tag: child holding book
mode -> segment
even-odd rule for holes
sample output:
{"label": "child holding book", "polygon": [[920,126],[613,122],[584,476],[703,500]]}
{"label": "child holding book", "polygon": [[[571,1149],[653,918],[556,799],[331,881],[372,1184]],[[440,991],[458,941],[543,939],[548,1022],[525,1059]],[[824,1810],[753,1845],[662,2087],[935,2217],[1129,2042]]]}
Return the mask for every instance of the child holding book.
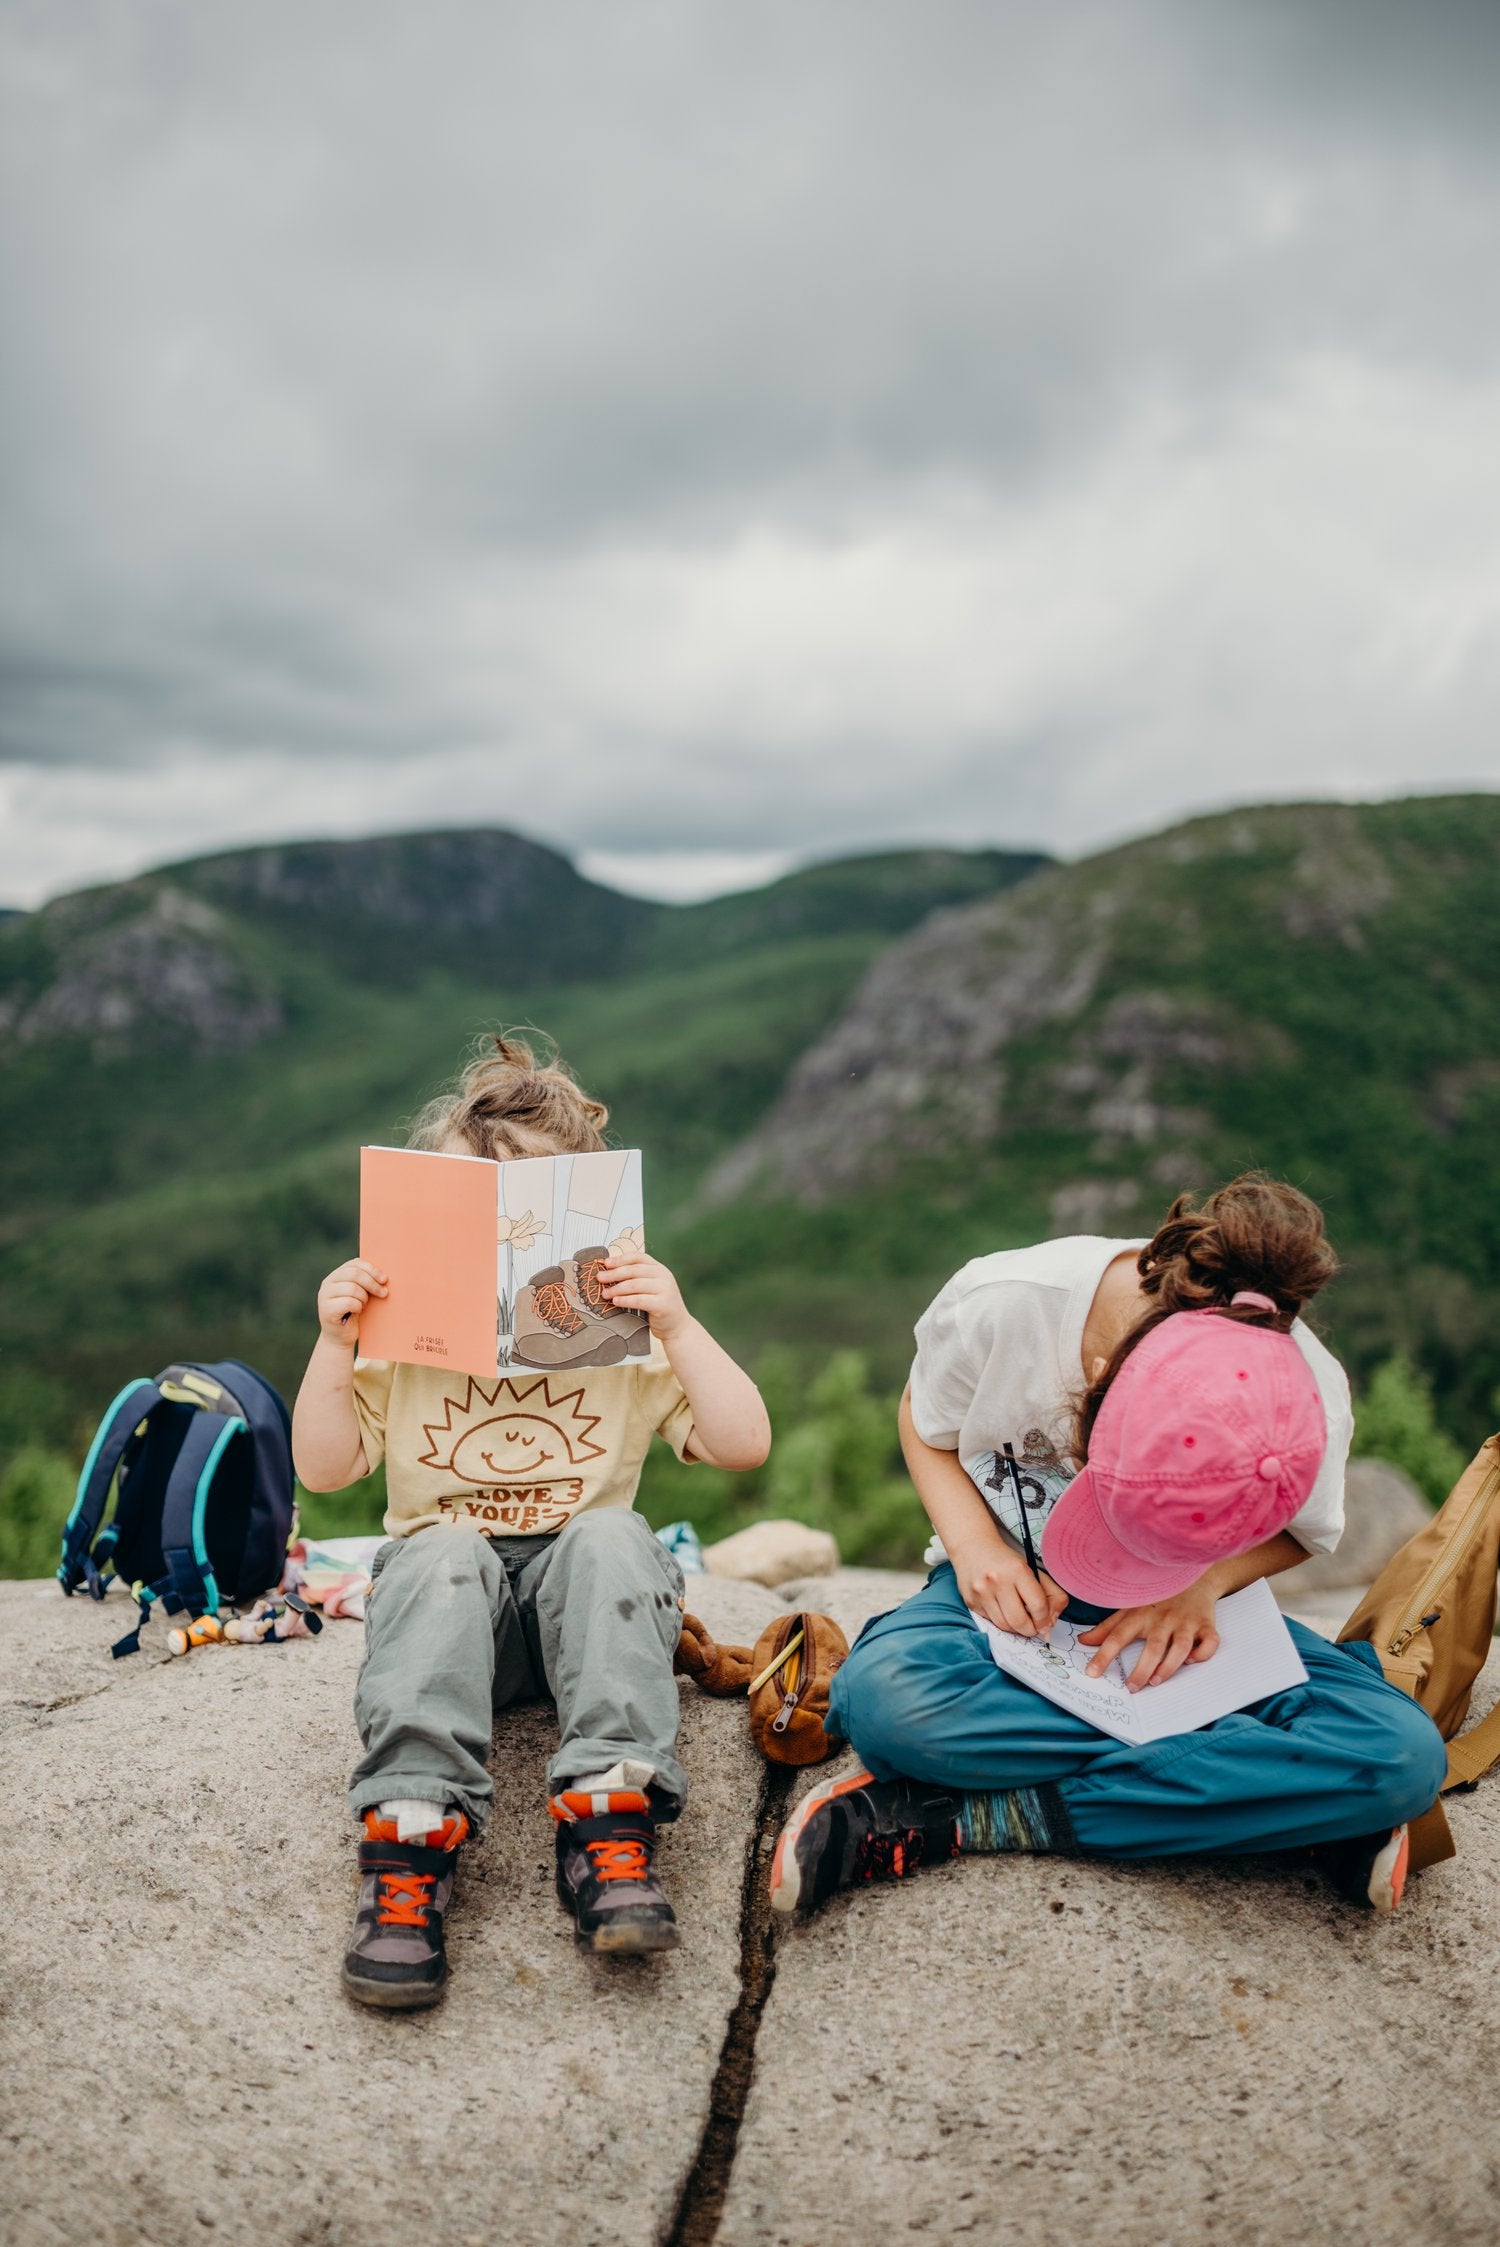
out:
{"label": "child holding book", "polygon": [[965,1851],[1055,1851],[1126,1859],[1308,1847],[1347,1899],[1386,1912],[1399,1902],[1407,1863],[1406,1822],[1432,1804],[1446,1771],[1446,1749],[1427,1713],[1385,1681],[1369,1644],[1335,1645],[1290,1622],[1308,1681],[1203,1727],[1140,1748],[1107,1735],[999,1670],[972,1615],[1027,1637],[1045,1634],[1060,1613],[1090,1622],[1091,1674],[1143,1639],[1128,1685],[1141,1691],[1216,1652],[1216,1599],[1338,1544],[1352,1418],[1343,1370],[1296,1316],[1336,1268],[1317,1207],[1291,1187],[1248,1173],[1194,1208],[1184,1195],[1149,1243],[1075,1237],[976,1259],[947,1284],[917,1326],[917,1356],[901,1409],[902,1448],[937,1537],[934,1573],[918,1595],[867,1626],[833,1683],[828,1728],[851,1741],[864,1766],[815,1788],[789,1820],[773,1861],[772,1900],[780,1911],[807,1911],[839,1887],[902,1875]]}
{"label": "child holding book", "polygon": [[[346,1990],[367,2004],[403,2010],[436,2002],[447,1978],[443,1928],[460,1844],[486,1821],[493,1787],[486,1768],[494,1709],[546,1692],[557,1701],[561,1743],[548,1768],[560,1898],[575,1917],[577,1942],[593,1952],[632,1956],[676,1947],[679,1931],[653,1864],[657,1826],[680,1814],[688,1783],[674,1752],[679,1708],[672,1664],[680,1631],[681,1570],[633,1507],[641,1466],[654,1433],[684,1458],[740,1470],[761,1464],[770,1446],[769,1422],[755,1385],[687,1310],[671,1271],[639,1249],[620,1248],[588,1279],[589,1297],[648,1315],[651,1354],[608,1365],[479,1381],[438,1368],[357,1359],[359,1317],[371,1297],[388,1293],[388,1276],[356,1257],[328,1275],[318,1293],[319,1335],[296,1402],[292,1439],[298,1472],[309,1490],[339,1489],[387,1462],[387,1542],[376,1555],[354,1711],[365,1750],[350,1780],[350,1804],[361,1823],[359,1907],[342,1974]],[[585,1095],[559,1057],[540,1061],[524,1041],[503,1037],[419,1117],[410,1145],[495,1160],[602,1149],[607,1109]],[[482,1529],[468,1503],[484,1482],[500,1529]],[[580,1319],[561,1272],[555,1316]]]}

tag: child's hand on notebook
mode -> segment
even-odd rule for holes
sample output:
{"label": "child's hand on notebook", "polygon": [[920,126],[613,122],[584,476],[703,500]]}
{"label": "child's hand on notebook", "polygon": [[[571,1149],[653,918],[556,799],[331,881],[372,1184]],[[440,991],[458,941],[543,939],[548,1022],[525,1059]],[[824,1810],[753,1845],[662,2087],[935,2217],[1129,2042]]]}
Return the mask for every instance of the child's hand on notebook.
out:
{"label": "child's hand on notebook", "polygon": [[1139,1639],[1145,1644],[1126,1682],[1130,1692],[1168,1679],[1188,1661],[1205,1662],[1218,1650],[1219,1636],[1215,1626],[1215,1594],[1206,1576],[1170,1599],[1118,1611],[1079,1635],[1078,1644],[1098,1648],[1085,1673],[1090,1677],[1102,1675],[1112,1660]]}
{"label": "child's hand on notebook", "polygon": [[690,1322],[676,1278],[664,1264],[646,1254],[644,1249],[628,1248],[619,1243],[599,1269],[602,1291],[615,1307],[645,1312],[652,1332],[666,1344]]}
{"label": "child's hand on notebook", "polygon": [[384,1297],[389,1291],[388,1276],[366,1260],[356,1257],[338,1267],[324,1279],[318,1291],[317,1306],[321,1332],[328,1339],[351,1350],[358,1348],[359,1318],[372,1294]]}

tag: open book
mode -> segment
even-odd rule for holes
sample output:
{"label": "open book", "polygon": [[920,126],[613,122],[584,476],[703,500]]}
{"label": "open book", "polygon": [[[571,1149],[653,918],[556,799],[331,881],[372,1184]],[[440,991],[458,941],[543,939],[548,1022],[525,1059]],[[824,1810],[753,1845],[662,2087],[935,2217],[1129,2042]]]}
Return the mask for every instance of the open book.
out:
{"label": "open book", "polygon": [[389,1276],[389,1295],[371,1299],[360,1319],[360,1349],[366,1357],[437,1366],[492,1377],[509,1365],[562,1370],[607,1365],[650,1354],[650,1333],[644,1313],[611,1307],[600,1286],[599,1267],[614,1249],[644,1246],[640,1153],[631,1149],[496,1162],[463,1156],[365,1146],[361,1151],[360,1253]]}
{"label": "open book", "polygon": [[1127,1742],[1142,1745],[1199,1728],[1267,1696],[1305,1682],[1308,1675],[1266,1581],[1262,1579],[1218,1601],[1214,1617],[1221,1645],[1207,1662],[1186,1664],[1168,1680],[1129,1693],[1125,1682],[1139,1656],[1141,1642],[1133,1643],[1096,1679],[1084,1675],[1098,1648],[1079,1644],[1080,1635],[1092,1626],[1060,1619],[1045,1640],[1022,1637],[974,1617],[1001,1669],[1098,1729]]}

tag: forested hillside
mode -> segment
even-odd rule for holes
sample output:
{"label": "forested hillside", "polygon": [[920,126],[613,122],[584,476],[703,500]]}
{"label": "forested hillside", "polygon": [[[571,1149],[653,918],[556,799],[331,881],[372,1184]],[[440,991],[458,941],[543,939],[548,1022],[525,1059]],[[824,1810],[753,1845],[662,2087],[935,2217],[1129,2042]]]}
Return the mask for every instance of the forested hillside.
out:
{"label": "forested hillside", "polygon": [[773,1109],[708,1179],[692,1250],[708,1269],[736,1263],[749,1239],[854,1293],[893,1272],[930,1279],[979,1247],[1061,1231],[1147,1231],[1171,1195],[1258,1163],[1319,1197],[1346,1268],[1327,1298],[1323,1320],[1357,1375],[1399,1350],[1432,1377],[1443,1413],[1467,1441],[1488,1431],[1500,1382],[1500,797],[1478,796],[1355,807],[1278,807],[1217,816],[1037,877],[1009,896],[937,914],[883,954],[837,1021],[799,1059]]}
{"label": "forested hillside", "polygon": [[[797,1056],[825,1029],[880,949],[939,905],[991,896],[1044,864],[1036,853],[910,851],[810,868],[753,892],[680,908],[645,903],[585,880],[559,855],[505,833],[460,833],[280,847],[205,859],[59,901],[0,929],[0,1257],[0,1466],[23,1450],[77,1455],[101,1406],[129,1374],[179,1355],[244,1357],[292,1393],[309,1344],[316,1280],[356,1244],[358,1144],[400,1139],[409,1115],[451,1074],[474,1036],[506,1023],[549,1031],[613,1110],[612,1132],[645,1148],[652,1234],[671,1253],[683,1237],[682,1212],[703,1172],[765,1112]],[[825,1343],[792,1380],[799,1393],[830,1355]],[[758,1358],[765,1337],[744,1335],[739,1344]],[[704,1313],[716,1315],[712,1280],[702,1286]]]}
{"label": "forested hillside", "polygon": [[612,1131],[645,1148],[652,1243],[675,1262],[697,1309],[766,1379],[784,1431],[768,1475],[728,1492],[706,1472],[653,1467],[649,1504],[721,1521],[742,1506],[774,1502],[813,1515],[870,1508],[868,1550],[898,1556],[913,1540],[891,1459],[887,1397],[900,1384],[912,1319],[941,1278],[968,1255],[1054,1230],[1146,1231],[1174,1192],[1259,1162],[1319,1195],[1346,1263],[1323,1320],[1359,1380],[1400,1352],[1434,1382],[1439,1415],[1463,1444],[1489,1427],[1500,1360],[1500,797],[1462,797],[1373,806],[1276,807],[1210,818],[1065,868],[1024,853],[911,851],[814,867],[760,890],[691,907],[656,906],[587,881],[559,855],[505,833],[431,835],[235,852],[69,898],[0,926],[0,1254],[0,1454],[72,1455],[121,1379],[178,1355],[246,1357],[291,1391],[306,1353],[316,1279],[355,1242],[357,1145],[392,1138],[483,1029],[526,1021],[548,1030],[613,1111]]}

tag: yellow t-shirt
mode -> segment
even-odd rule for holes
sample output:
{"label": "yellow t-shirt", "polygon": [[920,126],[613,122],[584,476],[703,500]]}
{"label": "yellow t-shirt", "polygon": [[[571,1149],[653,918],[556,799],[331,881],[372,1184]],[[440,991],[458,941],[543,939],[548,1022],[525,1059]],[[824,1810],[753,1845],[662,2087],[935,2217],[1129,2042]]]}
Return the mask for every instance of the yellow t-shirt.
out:
{"label": "yellow t-shirt", "polygon": [[401,1538],[431,1525],[470,1529],[497,1536],[542,1535],[556,1531],[585,1509],[632,1506],[651,1436],[660,1433],[683,1459],[693,1431],[691,1406],[659,1343],[653,1341],[650,1357],[609,1367],[543,1372],[518,1367],[488,1380],[431,1367],[355,1360],[354,1403],[368,1466],[387,1460],[386,1534]]}

